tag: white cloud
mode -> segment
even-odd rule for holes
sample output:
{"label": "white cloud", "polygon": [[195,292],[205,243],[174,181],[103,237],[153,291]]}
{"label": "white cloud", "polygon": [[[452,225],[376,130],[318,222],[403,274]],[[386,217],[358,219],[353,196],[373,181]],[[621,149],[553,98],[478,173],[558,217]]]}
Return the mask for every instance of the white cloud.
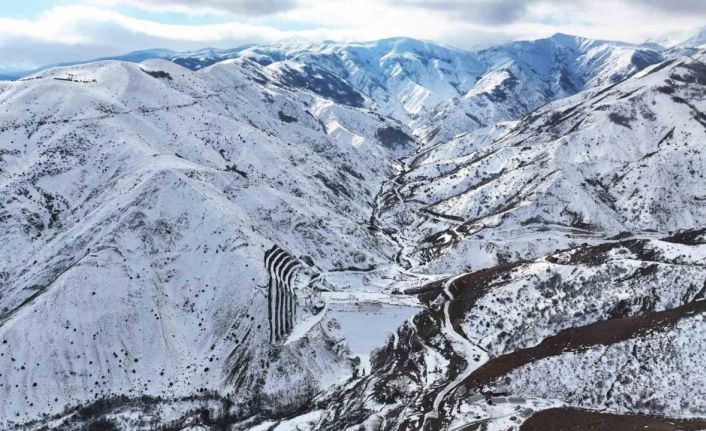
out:
{"label": "white cloud", "polygon": [[271,27],[242,23],[215,24],[198,26],[165,24],[128,17],[117,12],[89,6],[65,6],[52,8],[34,20],[0,18],[0,56],[3,62],[29,67],[70,60],[82,60],[103,56],[120,54],[133,50],[158,47],[180,50],[211,46],[230,47],[249,42],[261,42],[277,40],[286,37],[287,33]]}
{"label": "white cloud", "polygon": [[95,0],[94,3],[106,5],[127,4],[148,10],[163,11],[169,11],[190,14],[217,14],[222,13],[243,15],[246,16],[258,16],[274,14],[291,9],[297,6],[297,0]]}

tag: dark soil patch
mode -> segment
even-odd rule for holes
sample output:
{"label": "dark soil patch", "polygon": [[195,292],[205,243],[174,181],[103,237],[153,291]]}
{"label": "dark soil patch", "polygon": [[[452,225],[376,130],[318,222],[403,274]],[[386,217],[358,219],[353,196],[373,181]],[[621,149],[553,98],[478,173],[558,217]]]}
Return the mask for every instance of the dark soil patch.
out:
{"label": "dark soil patch", "polygon": [[172,80],[172,79],[171,75],[167,72],[163,71],[153,71],[142,69],[141,69],[143,72],[155,78],[160,79],[165,79]]}
{"label": "dark soil patch", "polygon": [[400,129],[388,126],[377,130],[375,134],[376,137],[386,149],[403,149],[408,147],[414,143],[414,139]]}
{"label": "dark soil patch", "polygon": [[443,285],[446,279],[435,281],[418,287],[407,289],[404,292],[405,294],[410,295],[415,295],[424,303],[428,305],[436,299],[443,291]]}
{"label": "dark soil patch", "polygon": [[696,314],[706,312],[706,301],[696,301],[682,306],[667,310],[620,318],[601,321],[583,326],[570,328],[544,339],[539,345],[529,348],[523,349],[491,359],[471,374],[464,383],[466,387],[476,389],[488,384],[500,377],[526,364],[545,358],[559,355],[567,351],[574,351],[586,349],[598,345],[610,345],[636,337],[650,330],[664,328],[672,325],[684,318]]}
{"label": "dark soil patch", "polygon": [[702,229],[683,231],[663,239],[662,240],[666,242],[681,244],[686,245],[699,245],[706,244],[706,228]]}
{"label": "dark soil patch", "polygon": [[300,88],[304,88],[333,101],[337,103],[357,107],[362,107],[365,101],[364,97],[356,90],[345,81],[336,75],[324,69],[308,65],[302,65],[300,69],[286,69],[281,71],[280,79],[283,84],[290,87]]}
{"label": "dark soil patch", "polygon": [[615,112],[611,112],[608,116],[609,120],[618,125],[631,129],[631,123],[634,119],[634,118]]}
{"label": "dark soil patch", "polygon": [[609,259],[609,252],[615,249],[624,248],[635,254],[637,258],[645,261],[662,262],[662,257],[659,252],[649,247],[649,241],[642,239],[629,239],[611,243],[609,242],[591,246],[585,245],[575,250],[569,257],[568,264],[575,265],[597,266],[606,263]]}
{"label": "dark soil patch", "polygon": [[646,415],[615,414],[598,412],[568,407],[544,410],[536,413],[520,426],[520,431],[545,431],[549,430],[560,431],[634,431],[647,429],[653,431],[693,431],[706,429],[706,420],[695,420],[677,419]]}
{"label": "dark soil patch", "polygon": [[461,325],[467,311],[472,309],[476,302],[490,290],[494,284],[491,282],[496,281],[507,283],[510,279],[510,271],[522,264],[520,263],[515,263],[511,264],[499,265],[493,267],[477,271],[462,277],[454,281],[448,289],[454,295],[454,299],[449,307],[449,316],[452,324],[457,332],[464,334]]}
{"label": "dark soil patch", "polygon": [[282,111],[278,111],[278,115],[280,120],[286,123],[290,123],[297,122],[297,118],[292,116],[288,115]]}

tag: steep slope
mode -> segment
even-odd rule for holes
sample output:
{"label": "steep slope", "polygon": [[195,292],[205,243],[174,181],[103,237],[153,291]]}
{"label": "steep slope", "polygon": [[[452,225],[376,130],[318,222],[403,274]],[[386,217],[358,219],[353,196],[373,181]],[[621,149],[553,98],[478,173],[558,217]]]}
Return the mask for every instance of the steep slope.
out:
{"label": "steep slope", "polygon": [[419,134],[429,143],[445,142],[457,135],[502,121],[517,118],[549,102],[575,94],[583,90],[617,82],[648,66],[662,61],[662,53],[648,47],[617,42],[596,40],[562,34],[557,34],[549,38],[530,41],[514,42],[480,51],[475,55],[485,68],[472,88],[461,97],[445,102],[414,122]]}
{"label": "steep slope", "polygon": [[[429,286],[418,293],[430,306],[405,324],[383,349],[376,352],[370,375],[349,383],[315,405],[322,412],[315,428],[333,430],[364,424],[371,429],[461,429],[474,425],[490,430],[514,429],[539,410],[567,406],[676,417],[703,415],[704,408],[698,395],[705,377],[697,371],[698,354],[704,341],[702,326],[706,303],[705,247],[702,240],[677,243],[684,239],[648,240],[634,238],[568,250],[525,263],[502,266],[462,275]],[[702,238],[703,230],[689,237]]]}
{"label": "steep slope", "polygon": [[418,134],[429,141],[440,142],[456,134],[504,120],[516,118],[550,101],[573,94],[584,89],[618,81],[651,64],[661,61],[661,53],[646,47],[616,42],[592,40],[574,36],[559,34],[546,39],[510,43],[475,52],[464,51],[407,38],[386,39],[374,42],[345,44],[330,42],[316,43],[297,41],[266,46],[253,46],[236,54],[267,65],[286,60],[318,65],[350,82],[354,87],[377,102],[385,112],[405,122],[413,121]]}
{"label": "steep slope", "polygon": [[[592,424],[633,427],[677,425],[684,429],[702,429],[706,410],[701,394],[705,378],[698,365],[704,342],[703,322],[706,309],[706,249],[703,225],[703,151],[705,85],[703,57],[675,59],[649,68],[624,81],[552,103],[518,120],[475,132],[425,149],[404,161],[404,170],[385,185],[378,201],[375,224],[407,244],[398,260],[421,272],[458,274],[405,292],[418,295],[428,308],[407,321],[372,357],[370,373],[337,386],[312,402],[307,415],[268,424],[313,429],[433,430],[442,429],[532,429],[543,422],[567,424],[576,419],[576,429],[591,429]],[[557,411],[554,422],[547,417]]]}
{"label": "steep slope", "polygon": [[392,160],[410,149],[411,138],[391,141],[377,137],[387,131],[405,137],[404,127],[368,112],[366,99],[341,81],[326,81],[326,89],[335,85],[360,108],[332,102],[298,86],[288,85],[288,79],[316,86],[321,77],[296,69],[278,74],[246,60],[236,60],[195,73],[164,61],[137,64],[105,62],[52,70],[0,87],[0,132],[4,145],[0,162],[1,297],[0,332],[0,421],[4,427],[85,405],[96,399],[147,397],[177,403],[200,394],[229,404],[227,414],[242,417],[260,412],[281,413],[294,409],[322,388],[352,373],[345,343],[326,317],[302,338],[286,345],[272,345],[267,338],[267,274],[262,256],[274,243],[301,259],[319,278],[314,283],[328,290],[327,276],[349,268],[388,265],[395,250],[385,238],[364,228],[380,183],[394,171]]}
{"label": "steep slope", "polygon": [[405,255],[408,260],[424,264],[431,273],[450,272],[531,258],[574,244],[599,241],[626,231],[638,234],[666,234],[675,230],[699,228],[704,216],[703,200],[705,160],[700,138],[704,133],[704,64],[700,58],[682,58],[650,68],[617,85],[596,89],[546,106],[517,121],[457,137],[449,142],[424,149],[406,161],[404,173],[388,184],[380,198],[380,225],[409,240]]}
{"label": "steep slope", "polygon": [[472,53],[423,41],[406,38],[396,38],[364,43],[341,43],[327,42],[319,43],[303,42],[283,43],[270,46],[255,46],[242,51],[240,55],[265,64],[272,64],[286,59],[307,64],[316,64],[347,80],[351,85],[377,102],[387,114],[402,119],[433,107],[446,100],[463,95],[470,90],[484,67]]}

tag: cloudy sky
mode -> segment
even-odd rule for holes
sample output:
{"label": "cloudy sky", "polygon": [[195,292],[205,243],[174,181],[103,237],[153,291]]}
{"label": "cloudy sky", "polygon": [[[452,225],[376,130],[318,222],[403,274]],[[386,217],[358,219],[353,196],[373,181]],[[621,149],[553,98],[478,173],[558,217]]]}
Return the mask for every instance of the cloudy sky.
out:
{"label": "cloudy sky", "polygon": [[25,69],[56,62],[75,61],[120,54],[139,49],[156,48],[187,50],[205,47],[234,47],[247,43],[269,42],[292,37],[340,40],[369,40],[397,36],[406,36],[431,40],[462,48],[474,48],[511,40],[545,37],[557,32],[576,34],[588,37],[639,42],[651,37],[669,36],[678,40],[706,24],[706,0],[363,0],[0,0],[0,69]]}

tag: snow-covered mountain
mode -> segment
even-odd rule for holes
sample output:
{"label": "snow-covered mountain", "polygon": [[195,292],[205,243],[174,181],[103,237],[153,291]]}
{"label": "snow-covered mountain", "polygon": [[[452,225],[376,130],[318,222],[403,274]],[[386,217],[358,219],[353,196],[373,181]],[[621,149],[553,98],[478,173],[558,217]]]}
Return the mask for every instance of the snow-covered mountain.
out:
{"label": "snow-covered mountain", "polygon": [[0,86],[0,407],[2,429],[460,429],[475,426],[490,430],[524,429],[585,414],[609,424],[632,419],[648,426],[670,421],[692,430],[706,425],[685,419],[706,416],[699,394],[706,375],[694,371],[703,341],[706,161],[701,145],[706,127],[706,63],[697,48],[686,57],[643,46],[558,35],[471,52],[405,38],[363,43],[287,41],[279,44],[183,54],[150,50],[124,59],[53,68]]}
{"label": "snow-covered mountain", "polygon": [[[316,428],[332,430],[358,423],[376,429],[461,429],[474,424],[490,430],[522,429],[579,429],[598,423],[605,429],[619,429],[634,420],[647,427],[670,423],[684,423],[676,429],[704,429],[706,420],[679,420],[706,416],[699,394],[705,378],[697,363],[704,343],[703,328],[706,290],[703,219],[706,159],[703,152],[706,67],[702,56],[669,61],[649,68],[624,81],[549,104],[515,122],[501,124],[419,151],[383,193],[382,226],[407,226],[396,234],[417,246],[403,253],[412,266],[433,273],[447,272],[460,274],[413,290],[429,307],[409,321],[373,357],[371,374],[338,389],[319,402]],[[582,417],[574,408],[616,413]],[[545,417],[535,412],[562,407]],[[540,426],[552,416],[556,428]]]}
{"label": "snow-covered mountain", "polygon": [[658,51],[642,46],[614,42],[594,40],[562,34],[557,34],[549,38],[533,41],[515,42],[481,51],[476,55],[486,67],[471,89],[458,98],[450,100],[436,107],[416,122],[425,141],[433,143],[446,141],[459,134],[507,120],[516,118],[554,100],[575,94],[580,91],[617,82],[650,65],[662,61],[662,54]]}
{"label": "snow-covered mountain", "polygon": [[[403,121],[431,111],[435,123],[439,123],[438,115],[451,109],[447,104],[466,103],[465,110],[484,124],[514,118],[551,100],[573,94],[583,89],[617,81],[649,65],[660,61],[662,57],[658,51],[640,45],[594,40],[562,34],[557,34],[549,38],[532,41],[515,42],[479,51],[465,51],[428,42],[407,38],[395,38],[363,43],[312,42],[297,39],[270,45],[256,45],[242,49],[183,55],[172,60],[195,70],[220,58],[245,57],[267,66],[288,61],[306,64],[315,64],[348,81],[352,86],[378,103],[383,112]],[[194,58],[197,62],[189,62],[188,58]]]}
{"label": "snow-covered mountain", "polygon": [[706,45],[706,27],[703,27],[695,34],[691,36],[685,40],[677,44],[676,46],[681,47],[686,47],[697,48]]}
{"label": "snow-covered mountain", "polygon": [[[515,118],[551,100],[573,94],[585,88],[619,80],[638,70],[661,60],[660,50],[644,45],[636,45],[619,42],[593,40],[561,33],[545,39],[510,43],[478,51],[465,51],[429,42],[407,38],[394,38],[362,43],[315,42],[296,38],[272,44],[244,46],[232,49],[208,49],[179,53],[166,50],[145,50],[106,59],[137,62],[152,58],[166,59],[193,70],[199,70],[221,61],[237,58],[247,58],[266,66],[276,67],[279,63],[296,63],[319,67],[344,79],[352,86],[375,101],[384,114],[405,122],[424,114],[434,116],[434,124],[440,123],[438,116],[449,117],[443,123],[459,122],[458,115],[473,123],[454,126],[460,129]],[[423,126],[424,118],[416,124]]]}
{"label": "snow-covered mountain", "polygon": [[[457,276],[419,290],[421,297],[428,301],[428,308],[405,323],[373,357],[370,374],[347,384],[315,404],[314,429],[396,429],[409,430],[463,429],[474,425],[490,430],[529,429],[643,429],[679,423],[678,427],[664,429],[704,429],[706,420],[693,419],[704,416],[703,393],[704,375],[699,370],[700,353],[704,347],[704,314],[706,310],[703,230],[663,241],[632,238],[567,250],[528,262],[504,265]],[[556,425],[542,428],[543,411],[551,412]],[[597,412],[592,416],[582,417],[583,409]],[[632,427],[631,421],[640,421],[640,427]]]}
{"label": "snow-covered mountain", "polygon": [[233,400],[244,417],[267,398],[274,409],[294,408],[351,366],[343,348],[323,323],[302,339],[274,351],[267,338],[266,296],[260,287],[268,283],[262,264],[264,250],[276,244],[308,263],[312,269],[325,273],[387,264],[395,250],[366,227],[379,184],[394,172],[390,160],[413,144],[403,126],[367,112],[365,98],[338,80],[325,83],[351,98],[360,108],[330,102],[307,91],[286,88],[283,79],[316,80],[297,68],[272,72],[246,60],[218,64],[197,74],[162,60],[140,64],[105,62],[52,70],[2,87],[0,121],[3,144],[1,171],[3,198],[0,208],[2,224],[2,377],[0,414],[4,420],[25,420],[104,397],[140,395],[176,399],[204,392],[237,393]]}
{"label": "snow-covered mountain", "polygon": [[704,131],[704,65],[699,58],[673,60],[647,69],[618,84],[590,90],[549,104],[514,122],[502,123],[426,148],[407,161],[404,172],[380,195],[386,209],[382,224],[389,229],[400,229],[400,236],[411,239],[416,248],[407,251],[411,259],[423,264],[427,262],[442,272],[466,268],[472,262],[474,268],[539,256],[549,251],[587,241],[601,240],[622,232],[667,234],[673,231],[698,228],[704,216],[704,171],[706,164],[699,137]]}
{"label": "snow-covered mountain", "polygon": [[252,59],[262,64],[271,64],[283,61],[291,61],[318,65],[344,78],[356,88],[376,101],[384,112],[401,120],[429,109],[445,101],[462,95],[469,91],[486,66],[479,61],[473,53],[410,38],[395,38],[365,43],[338,43],[332,42],[316,43],[297,41],[269,46],[254,46],[243,51],[238,55]]}
{"label": "snow-covered mountain", "polygon": [[689,31],[687,29],[658,37],[650,39],[643,44],[646,46],[652,46],[657,50],[661,50],[664,58],[669,59],[687,56],[692,56],[698,53],[701,48],[706,44],[706,26],[698,29]]}

